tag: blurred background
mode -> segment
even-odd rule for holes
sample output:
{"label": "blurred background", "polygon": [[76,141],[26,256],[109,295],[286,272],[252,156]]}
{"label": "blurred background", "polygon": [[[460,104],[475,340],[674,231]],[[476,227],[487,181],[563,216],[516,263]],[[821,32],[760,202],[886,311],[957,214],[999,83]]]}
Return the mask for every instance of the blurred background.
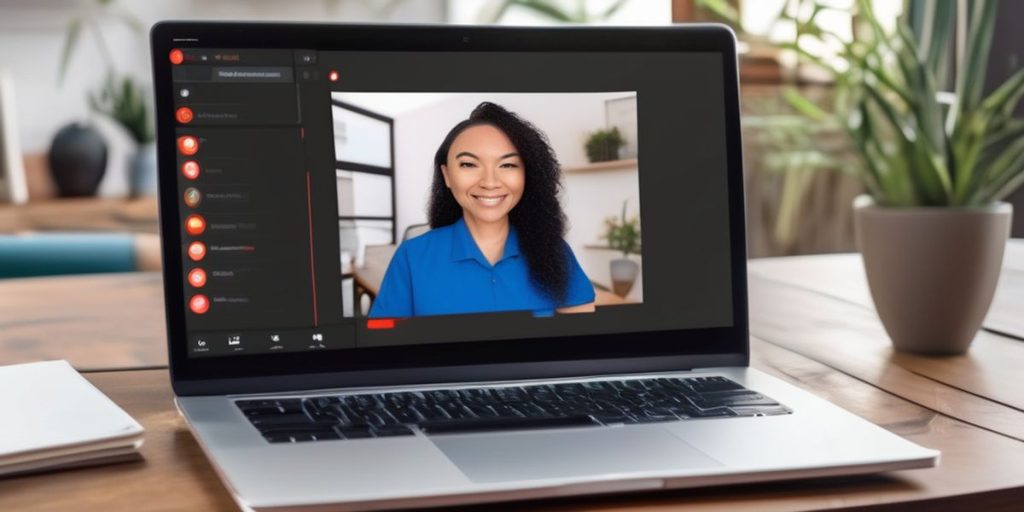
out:
{"label": "blurred background", "polygon": [[[854,0],[223,0],[5,0],[0,6],[0,251],[33,255],[26,264],[0,264],[0,277],[159,268],[151,91],[147,31],[155,21],[172,19],[538,25],[581,24],[648,25],[709,21],[730,24],[739,38],[749,253],[751,257],[854,251],[851,198],[862,192],[857,170],[863,163],[833,116],[807,117],[808,103],[827,112],[835,93],[835,77],[813,62],[829,63],[855,35]],[[1024,2],[1003,1],[995,26],[986,84],[1001,84],[1020,64],[1024,35],[1011,24],[1024,18]],[[898,16],[906,16],[918,36],[926,37],[935,0],[873,0],[878,22],[892,28]],[[1015,237],[1024,235],[1024,195],[1020,191],[1008,199],[1016,205]],[[73,249],[90,255],[87,262],[42,258]]]}

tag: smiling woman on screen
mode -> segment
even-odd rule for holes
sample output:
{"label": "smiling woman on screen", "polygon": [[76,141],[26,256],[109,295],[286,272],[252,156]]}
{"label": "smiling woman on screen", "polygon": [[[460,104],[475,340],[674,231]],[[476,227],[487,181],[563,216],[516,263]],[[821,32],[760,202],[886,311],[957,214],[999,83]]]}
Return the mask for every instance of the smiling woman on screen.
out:
{"label": "smiling woman on screen", "polygon": [[369,316],[376,318],[527,310],[539,315],[594,311],[595,290],[563,238],[566,221],[558,197],[561,170],[544,134],[531,124],[496,104],[483,102],[449,132],[436,153],[428,216],[432,231],[402,242],[390,263]]}

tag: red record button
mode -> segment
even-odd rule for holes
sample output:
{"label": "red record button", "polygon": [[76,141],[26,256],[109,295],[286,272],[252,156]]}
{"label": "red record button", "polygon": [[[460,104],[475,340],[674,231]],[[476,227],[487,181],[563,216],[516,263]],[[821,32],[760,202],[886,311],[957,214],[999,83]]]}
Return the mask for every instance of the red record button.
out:
{"label": "red record button", "polygon": [[201,294],[197,294],[192,297],[189,301],[189,307],[191,311],[197,314],[205,314],[209,309],[210,305],[209,300],[206,296]]}
{"label": "red record button", "polygon": [[188,245],[188,257],[194,261],[201,261],[205,257],[207,250],[205,245],[203,242],[195,241]]}
{"label": "red record button", "polygon": [[199,149],[199,143],[195,136],[183,136],[178,138],[177,142],[180,153],[184,155],[189,156],[196,154]]}
{"label": "red record button", "polygon": [[190,160],[183,163],[181,169],[183,174],[186,178],[190,180],[194,180],[198,178],[200,173],[200,167],[198,163],[194,160]]}
{"label": "red record button", "polygon": [[188,275],[188,280],[190,284],[194,287],[199,288],[203,287],[206,283],[207,279],[207,275],[205,271],[201,268],[197,268],[190,271]]}
{"label": "red record button", "polygon": [[185,226],[186,232],[190,235],[197,236],[203,233],[206,227],[205,219],[202,216],[195,214],[187,216]]}
{"label": "red record button", "polygon": [[169,58],[171,63],[175,65],[179,65],[183,63],[184,59],[184,55],[181,49],[172,49],[169,53]]}
{"label": "red record button", "polygon": [[395,319],[368,319],[367,322],[367,329],[373,330],[388,329],[393,329],[395,326]]}
{"label": "red record button", "polygon": [[177,121],[182,124],[186,124],[190,123],[193,119],[194,115],[192,110],[188,107],[181,107],[176,110],[175,115]]}

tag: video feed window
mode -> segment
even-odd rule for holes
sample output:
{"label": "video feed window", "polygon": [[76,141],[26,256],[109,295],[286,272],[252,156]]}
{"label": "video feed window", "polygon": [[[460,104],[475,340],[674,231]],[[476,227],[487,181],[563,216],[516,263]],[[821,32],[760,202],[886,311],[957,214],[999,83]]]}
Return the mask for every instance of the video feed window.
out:
{"label": "video feed window", "polygon": [[636,95],[635,91],[591,93],[363,93],[335,92],[331,94],[334,126],[343,294],[354,299],[344,314],[373,319],[525,311],[537,317],[593,312],[618,305],[643,303],[643,265],[641,237]]}

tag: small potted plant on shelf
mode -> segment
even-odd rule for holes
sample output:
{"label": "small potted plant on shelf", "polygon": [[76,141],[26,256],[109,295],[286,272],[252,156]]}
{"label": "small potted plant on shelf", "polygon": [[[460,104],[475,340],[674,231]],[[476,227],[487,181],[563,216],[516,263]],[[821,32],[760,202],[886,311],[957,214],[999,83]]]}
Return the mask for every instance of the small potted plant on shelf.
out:
{"label": "small potted plant on shelf", "polygon": [[622,258],[615,259],[610,264],[611,276],[614,293],[622,297],[626,296],[632,288],[639,274],[639,263],[628,258],[630,254],[640,254],[641,236],[638,216],[627,219],[626,215],[627,201],[624,201],[620,218],[610,217],[605,220],[606,232],[602,238],[608,241],[609,247],[622,252]]}
{"label": "small potted plant on shelf", "polygon": [[[855,199],[855,229],[875,307],[896,349],[929,354],[957,354],[966,352],[991,304],[1010,227],[1012,207],[1002,200],[1024,183],[1024,119],[1014,119],[1013,110],[1024,93],[1024,70],[1019,70],[987,96],[982,94],[997,5],[994,1],[978,0],[971,3],[936,2],[935,9],[924,10],[921,25],[928,38],[918,42],[903,18],[893,34],[882,29],[868,0],[858,0],[854,40],[844,44],[839,67],[790,45],[804,56],[833,72],[838,90],[835,112],[863,159],[861,177],[869,194]],[[807,115],[819,118],[829,114],[795,95],[790,100]],[[948,80],[949,51],[956,51],[957,77]],[[941,91],[949,81],[952,91]],[[830,34],[820,33],[818,37],[832,39]]]}
{"label": "small potted plant on shelf", "polygon": [[585,147],[588,158],[591,163],[602,162],[616,160],[619,158],[619,150],[626,142],[616,126],[605,130],[598,130],[589,134],[585,144]]}

